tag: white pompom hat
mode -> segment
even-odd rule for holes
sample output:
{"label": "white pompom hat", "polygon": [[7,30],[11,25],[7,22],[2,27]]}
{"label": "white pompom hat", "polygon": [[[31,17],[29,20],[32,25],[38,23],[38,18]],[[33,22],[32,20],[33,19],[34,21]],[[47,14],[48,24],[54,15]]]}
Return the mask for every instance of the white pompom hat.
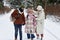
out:
{"label": "white pompom hat", "polygon": [[42,6],[38,5],[37,8],[37,10],[42,10],[43,9]]}

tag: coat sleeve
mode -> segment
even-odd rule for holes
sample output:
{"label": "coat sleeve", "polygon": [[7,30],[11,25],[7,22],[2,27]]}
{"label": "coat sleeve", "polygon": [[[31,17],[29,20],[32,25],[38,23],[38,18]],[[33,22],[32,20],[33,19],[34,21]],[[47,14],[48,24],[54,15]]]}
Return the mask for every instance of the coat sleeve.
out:
{"label": "coat sleeve", "polygon": [[25,16],[23,12],[22,16],[24,24],[25,24]]}
{"label": "coat sleeve", "polygon": [[45,20],[43,19],[45,19],[45,14],[44,10],[42,10],[41,19]]}
{"label": "coat sleeve", "polygon": [[34,13],[34,15],[37,19],[38,14],[37,16],[37,11],[33,11]]}
{"label": "coat sleeve", "polygon": [[11,21],[14,21],[17,15],[16,13],[19,11],[15,10],[14,11],[11,15]]}
{"label": "coat sleeve", "polygon": [[18,11],[19,10],[14,10],[14,12],[10,15],[15,18],[16,18],[18,14],[17,15]]}
{"label": "coat sleeve", "polygon": [[42,10],[39,16],[39,20],[44,20],[45,18],[45,14],[44,10]]}

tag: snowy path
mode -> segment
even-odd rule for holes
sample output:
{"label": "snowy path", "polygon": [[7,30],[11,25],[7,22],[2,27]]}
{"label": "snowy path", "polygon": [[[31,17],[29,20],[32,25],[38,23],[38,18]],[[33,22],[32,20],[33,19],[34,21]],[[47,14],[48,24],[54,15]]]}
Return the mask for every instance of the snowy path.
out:
{"label": "snowy path", "polygon": [[[0,16],[0,40],[14,40],[14,28],[13,24],[10,20],[10,14],[6,14],[2,16]],[[44,35],[44,40],[60,40],[60,24],[56,22],[54,22],[48,18],[45,20]],[[23,40],[28,40],[26,38],[26,34],[24,32],[24,28],[22,29],[23,31]],[[24,26],[23,25],[23,27],[24,27]]]}
{"label": "snowy path", "polygon": [[45,22],[44,33],[45,35],[44,40],[60,40],[60,35],[59,37],[60,33],[60,24],[56,22],[54,22],[48,18],[45,20]]}

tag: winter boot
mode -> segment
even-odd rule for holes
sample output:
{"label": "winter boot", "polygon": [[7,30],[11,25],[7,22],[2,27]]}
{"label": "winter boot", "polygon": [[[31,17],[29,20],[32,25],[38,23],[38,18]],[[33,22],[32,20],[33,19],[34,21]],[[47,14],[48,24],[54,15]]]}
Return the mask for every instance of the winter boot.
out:
{"label": "winter boot", "polygon": [[43,34],[41,34],[41,40],[43,39]]}

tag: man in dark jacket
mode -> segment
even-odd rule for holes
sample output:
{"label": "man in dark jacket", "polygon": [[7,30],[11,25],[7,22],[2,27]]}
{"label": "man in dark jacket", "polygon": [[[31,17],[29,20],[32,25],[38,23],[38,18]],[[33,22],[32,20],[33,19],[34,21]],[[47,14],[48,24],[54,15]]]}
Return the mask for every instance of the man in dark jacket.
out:
{"label": "man in dark jacket", "polygon": [[[15,11],[11,14],[11,16],[13,20],[15,31],[15,40],[17,40],[18,31],[19,29],[20,40],[22,40],[22,25],[26,24],[25,23],[25,19],[23,11],[23,9],[21,8],[17,9],[13,10]],[[20,11],[20,12],[19,13],[19,11]]]}

